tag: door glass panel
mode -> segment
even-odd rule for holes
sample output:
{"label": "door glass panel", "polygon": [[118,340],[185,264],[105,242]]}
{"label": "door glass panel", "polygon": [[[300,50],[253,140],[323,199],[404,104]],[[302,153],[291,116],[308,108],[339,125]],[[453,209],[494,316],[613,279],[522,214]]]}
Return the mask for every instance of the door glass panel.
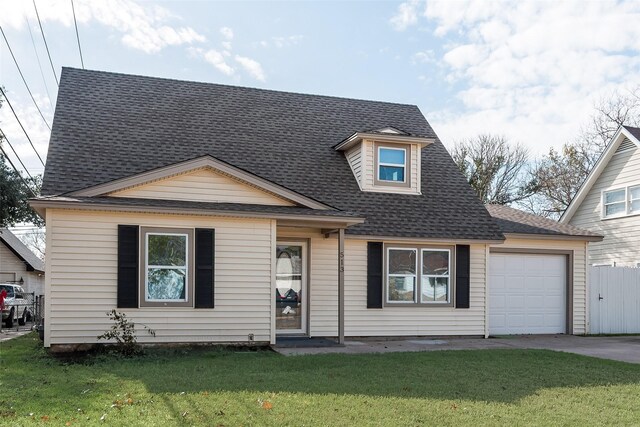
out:
{"label": "door glass panel", "polygon": [[277,245],[276,252],[276,329],[284,331],[295,331],[302,332],[303,326],[303,314],[304,307],[303,300],[303,247],[300,245]]}

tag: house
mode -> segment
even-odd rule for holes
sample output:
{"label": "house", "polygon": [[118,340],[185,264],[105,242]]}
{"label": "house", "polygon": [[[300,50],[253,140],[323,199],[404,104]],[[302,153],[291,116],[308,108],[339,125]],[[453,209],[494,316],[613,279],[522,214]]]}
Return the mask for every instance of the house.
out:
{"label": "house", "polygon": [[17,283],[23,286],[26,292],[33,293],[37,296],[44,295],[44,273],[45,269],[44,262],[39,258],[10,231],[6,228],[0,228],[0,283]]}
{"label": "house", "polygon": [[589,249],[589,264],[599,266],[640,267],[640,128],[620,126],[561,218],[561,222],[593,231],[604,236],[604,240],[592,244]]}
{"label": "house", "polygon": [[[491,333],[550,332],[582,334],[586,332],[585,293],[586,245],[593,235],[568,236],[531,227],[507,236],[475,195],[417,106],[255,89],[65,68],[62,75],[41,196],[30,203],[47,220],[45,346],[61,346],[94,342],[110,326],[105,312],[115,308],[156,331],[155,337],[140,336],[142,342],[275,343],[278,336],[343,337],[380,336],[487,336]],[[503,325],[493,330],[489,324],[488,281],[495,258],[499,264],[495,280],[501,280]],[[511,276],[519,277],[520,287],[511,290]],[[549,300],[544,292],[559,293]],[[532,288],[536,297],[525,297]]]}

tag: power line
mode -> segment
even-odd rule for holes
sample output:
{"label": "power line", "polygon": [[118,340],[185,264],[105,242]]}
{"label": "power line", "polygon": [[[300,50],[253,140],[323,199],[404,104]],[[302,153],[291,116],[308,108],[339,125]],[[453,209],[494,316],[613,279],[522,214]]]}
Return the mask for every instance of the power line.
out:
{"label": "power line", "polygon": [[33,183],[37,185],[36,181],[33,177],[29,172],[25,165],[17,153],[17,152],[11,143],[6,136],[6,135],[0,128],[0,135],[4,141],[6,141],[13,152],[15,156],[22,166],[25,172],[33,182]]}
{"label": "power line", "polygon": [[26,130],[19,119],[6,94],[2,88],[1,86],[0,88],[0,92],[4,97],[11,110],[12,111],[14,116],[18,122],[28,140],[30,144],[37,156],[43,166],[45,166],[44,161],[43,161],[35,147]]}
{"label": "power line", "polygon": [[81,47],[78,30],[77,22],[75,12],[74,4],[73,0],[71,0],[71,3],[74,21],[76,34],[79,52],[82,66],[83,70],[85,68],[84,65],[82,52]]}
{"label": "power line", "polygon": [[59,86],[59,83],[51,57],[49,49],[47,44],[46,39],[39,16],[35,0],[33,0],[33,3],[37,18],[45,46],[48,57],[57,85]]}
{"label": "power line", "polygon": [[11,160],[7,155],[0,143],[0,151],[7,160],[21,180],[26,187],[27,187],[34,197],[38,197],[37,196],[35,192],[28,184],[22,175],[15,166]]}
{"label": "power line", "polygon": [[25,19],[27,23],[27,27],[29,31],[32,44],[37,60],[40,72],[47,95],[48,99],[50,105],[52,110],[55,110],[53,105],[46,81],[37,49],[35,43],[31,28],[30,23],[26,15],[25,14]]}
{"label": "power line", "polygon": [[2,27],[0,25],[0,30],[11,55],[16,66],[18,70],[24,84],[35,106],[43,120],[46,126],[51,130],[50,126],[39,107],[28,85],[26,80],[16,59],[6,36]]}

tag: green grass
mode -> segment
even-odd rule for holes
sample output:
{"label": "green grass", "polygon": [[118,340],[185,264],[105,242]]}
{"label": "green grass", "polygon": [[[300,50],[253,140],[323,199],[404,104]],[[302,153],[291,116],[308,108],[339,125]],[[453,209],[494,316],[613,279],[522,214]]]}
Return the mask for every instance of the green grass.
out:
{"label": "green grass", "polygon": [[488,350],[360,355],[330,355],[285,357],[268,351],[236,352],[212,348],[178,349],[151,349],[142,357],[127,359],[104,355],[91,357],[79,362],[65,362],[48,355],[34,334],[0,343],[0,425],[192,425],[223,426],[381,425],[603,425],[628,425],[640,423],[640,366],[556,352],[533,350]]}

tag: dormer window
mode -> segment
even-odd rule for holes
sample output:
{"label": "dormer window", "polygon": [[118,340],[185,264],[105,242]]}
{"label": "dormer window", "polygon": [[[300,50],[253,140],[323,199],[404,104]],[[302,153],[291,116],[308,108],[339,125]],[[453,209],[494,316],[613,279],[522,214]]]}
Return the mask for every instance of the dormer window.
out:
{"label": "dormer window", "polygon": [[378,147],[378,180],[389,182],[404,183],[406,180],[406,166],[407,150],[404,148],[400,148]]}
{"label": "dormer window", "polygon": [[387,127],[364,132],[356,132],[338,144],[334,148],[338,151],[343,151],[361,191],[415,195],[421,194],[421,161],[422,157],[421,150],[434,142],[434,139],[424,137],[414,136],[392,127]]}
{"label": "dormer window", "polygon": [[409,187],[411,186],[410,178],[411,174],[411,145],[389,143],[375,142],[375,160],[375,176],[374,185],[386,186]]}

